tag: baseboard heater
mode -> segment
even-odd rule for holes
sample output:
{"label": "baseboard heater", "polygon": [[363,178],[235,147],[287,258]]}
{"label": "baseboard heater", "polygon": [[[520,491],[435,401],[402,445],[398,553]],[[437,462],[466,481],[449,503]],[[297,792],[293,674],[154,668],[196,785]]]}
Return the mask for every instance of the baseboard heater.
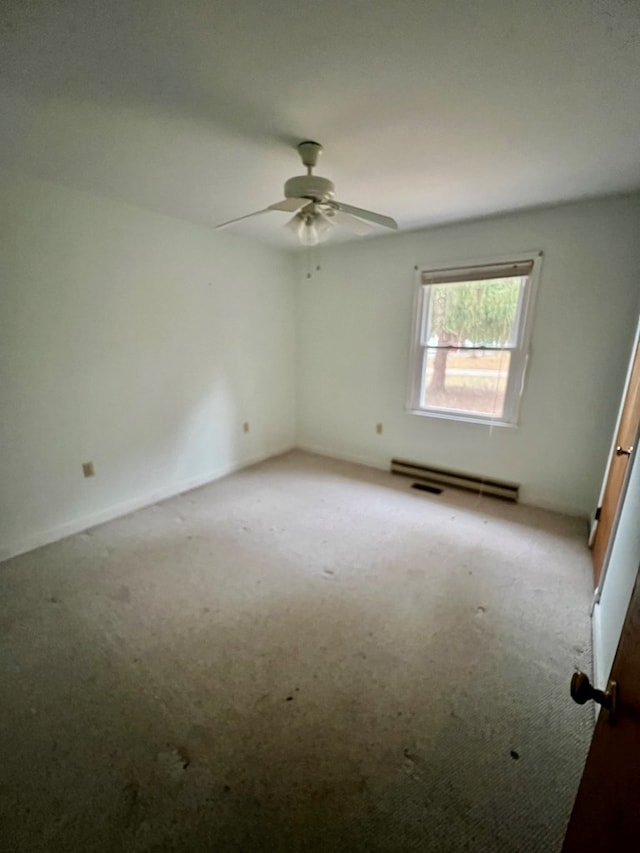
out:
{"label": "baseboard heater", "polygon": [[476,493],[489,495],[517,503],[519,495],[519,484],[487,478],[478,475],[416,463],[399,459],[392,459],[390,469],[392,473],[431,483],[437,483],[469,490]]}

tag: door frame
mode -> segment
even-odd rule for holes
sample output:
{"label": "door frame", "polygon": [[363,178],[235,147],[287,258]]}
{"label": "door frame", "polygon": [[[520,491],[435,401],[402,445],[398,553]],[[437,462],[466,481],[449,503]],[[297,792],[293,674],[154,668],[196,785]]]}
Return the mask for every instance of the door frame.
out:
{"label": "door frame", "polygon": [[[623,510],[627,496],[632,475],[636,466],[640,467],[640,459],[634,456],[627,468],[620,493],[620,497],[605,556],[603,567],[598,586],[594,593],[591,610],[592,654],[593,682],[597,688],[604,689],[610,673],[602,671],[602,664],[601,654],[602,650],[600,617],[601,613],[601,601],[603,594],[605,578],[610,566],[614,548],[620,527]],[[635,436],[635,447],[640,441],[640,424]],[[596,719],[598,715],[599,707],[595,704]],[[640,565],[637,570],[640,572]]]}
{"label": "door frame", "polygon": [[[596,507],[592,514],[588,542],[589,547],[592,546],[597,528],[599,523],[597,519],[598,511],[601,507],[615,453],[616,439],[620,426],[626,399],[634,366],[635,355],[640,345],[640,317],[639,317],[629,356],[628,364],[614,428],[612,435],[608,458],[601,485]],[[614,521],[612,527],[597,587],[595,587],[592,608],[599,602],[603,585],[605,581],[612,548],[619,520],[621,507],[624,501],[629,477],[629,466],[627,466]],[[640,430],[640,426],[636,438],[636,446]]]}
{"label": "door frame", "polygon": [[[591,608],[592,662],[594,683],[599,687],[603,682],[601,676],[602,663],[599,653],[601,649],[598,605],[600,604],[604,585],[609,568],[612,552],[617,534],[623,505],[625,501],[633,465],[627,465],[614,520],[612,526],[597,587],[594,591]],[[617,436],[619,431],[624,407],[630,384],[636,354],[640,345],[640,316],[630,350],[629,360],[614,429],[612,434],[611,445],[598,499],[597,507],[601,506],[614,456]],[[593,512],[589,538],[589,546],[591,547],[598,524],[595,518],[597,510]],[[635,445],[637,448],[640,441],[640,424],[635,437]]]}

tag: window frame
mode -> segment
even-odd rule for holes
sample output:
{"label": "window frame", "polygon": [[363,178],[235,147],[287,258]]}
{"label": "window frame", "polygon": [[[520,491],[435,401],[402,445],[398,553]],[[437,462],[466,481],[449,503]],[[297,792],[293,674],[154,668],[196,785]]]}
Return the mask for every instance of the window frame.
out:
{"label": "window frame", "polygon": [[[538,250],[533,252],[515,253],[478,259],[416,266],[409,365],[409,379],[407,392],[406,409],[408,413],[420,416],[462,422],[514,428],[518,426],[521,401],[524,391],[530,357],[531,335],[535,300],[542,263],[543,253]],[[424,383],[425,355],[429,347],[422,343],[424,324],[427,320],[429,304],[429,288],[439,282],[423,283],[423,276],[463,270],[468,268],[474,274],[486,267],[488,271],[495,266],[530,262],[532,267],[524,284],[515,324],[515,346],[498,348],[499,351],[509,351],[511,355],[504,402],[503,417],[452,409],[432,408],[420,405]]]}

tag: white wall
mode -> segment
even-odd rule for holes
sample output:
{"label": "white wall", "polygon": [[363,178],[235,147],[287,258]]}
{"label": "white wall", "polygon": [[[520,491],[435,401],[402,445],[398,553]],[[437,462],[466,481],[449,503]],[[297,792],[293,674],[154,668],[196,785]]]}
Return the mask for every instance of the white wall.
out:
{"label": "white wall", "polygon": [[[231,469],[289,448],[294,442],[294,308],[291,258],[277,251],[133,207],[46,183],[4,174],[0,184],[0,557],[8,556],[225,473]],[[83,480],[81,462],[93,460],[97,476]],[[250,433],[242,433],[243,421],[250,421]]]}
{"label": "white wall", "polygon": [[[525,501],[586,514],[595,502],[617,409],[638,307],[640,197],[632,196],[571,205],[322,249],[315,259],[323,268],[307,281],[305,254],[294,259],[255,243],[49,183],[0,173],[0,559],[185,489],[293,445],[296,403],[299,445],[385,467],[394,454],[520,481]],[[535,316],[531,366],[518,429],[496,429],[411,416],[404,411],[415,264],[434,264],[537,248],[546,253]],[[97,476],[84,480],[80,463],[93,460]],[[377,421],[385,423],[383,436],[374,434]],[[248,435],[241,431],[245,419],[252,425]]]}
{"label": "white wall", "polygon": [[[306,280],[308,260],[302,253],[298,259],[298,444],[312,450],[386,467],[393,455],[520,482],[523,501],[586,516],[596,501],[618,406],[637,314],[640,279],[640,196],[634,195],[565,205],[384,238],[321,248],[311,260],[322,268]],[[414,416],[405,412],[415,265],[438,265],[537,249],[544,251],[542,274],[536,302],[530,364],[518,429],[493,427]],[[375,435],[375,422],[384,423],[383,435]]]}

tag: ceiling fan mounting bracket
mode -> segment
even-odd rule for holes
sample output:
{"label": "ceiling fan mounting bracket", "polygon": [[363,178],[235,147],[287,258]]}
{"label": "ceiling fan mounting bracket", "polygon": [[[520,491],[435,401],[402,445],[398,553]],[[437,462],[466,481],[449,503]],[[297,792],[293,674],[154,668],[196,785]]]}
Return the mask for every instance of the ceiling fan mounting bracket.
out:
{"label": "ceiling fan mounting bracket", "polygon": [[322,145],[314,141],[306,140],[301,142],[296,146],[303,163],[303,165],[310,169],[314,168],[323,149]]}

